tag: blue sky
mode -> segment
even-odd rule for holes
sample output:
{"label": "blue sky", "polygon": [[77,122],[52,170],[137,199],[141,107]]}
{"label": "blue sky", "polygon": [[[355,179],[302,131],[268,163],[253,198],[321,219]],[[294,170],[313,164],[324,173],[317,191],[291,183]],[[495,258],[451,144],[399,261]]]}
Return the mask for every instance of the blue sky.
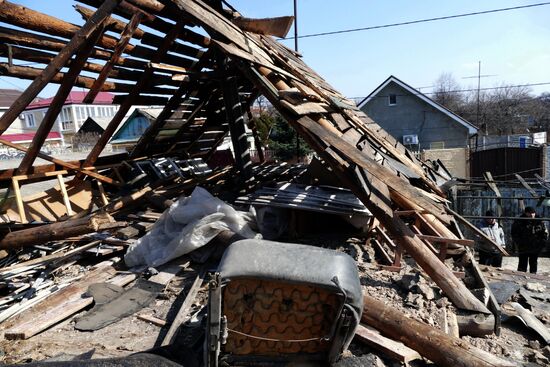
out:
{"label": "blue sky", "polygon": [[[299,47],[305,61],[335,87],[348,97],[360,97],[366,95],[391,74],[395,75],[414,87],[428,87],[443,72],[451,72],[464,87],[473,86],[476,82],[472,79],[460,79],[477,74],[478,61],[482,62],[482,74],[496,74],[497,76],[482,79],[482,86],[489,87],[502,83],[519,84],[550,82],[550,5],[540,7],[390,28],[304,39],[299,39]],[[537,1],[498,1],[494,0],[474,1],[396,0],[392,1],[352,0],[329,1],[325,0],[298,0],[298,23],[300,35],[363,27],[435,17],[537,3]],[[254,0],[234,0],[229,2],[244,15],[250,17],[266,17],[293,14],[293,0],[262,1]],[[17,3],[81,24],[80,18],[67,1],[12,0]],[[550,85],[532,88],[536,94],[550,90]],[[0,77],[0,88],[11,88],[4,77]],[[49,86],[42,96],[50,96],[56,89]],[[27,83],[9,78],[8,81],[24,87]],[[293,41],[284,41],[287,45],[293,47]]]}

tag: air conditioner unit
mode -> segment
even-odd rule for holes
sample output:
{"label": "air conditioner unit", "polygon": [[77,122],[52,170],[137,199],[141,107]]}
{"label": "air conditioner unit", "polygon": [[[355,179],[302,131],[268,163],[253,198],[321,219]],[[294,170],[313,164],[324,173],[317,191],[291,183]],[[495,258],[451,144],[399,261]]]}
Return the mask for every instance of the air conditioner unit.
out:
{"label": "air conditioner unit", "polygon": [[419,141],[418,140],[418,135],[404,135],[403,138],[403,144],[406,145],[418,145]]}

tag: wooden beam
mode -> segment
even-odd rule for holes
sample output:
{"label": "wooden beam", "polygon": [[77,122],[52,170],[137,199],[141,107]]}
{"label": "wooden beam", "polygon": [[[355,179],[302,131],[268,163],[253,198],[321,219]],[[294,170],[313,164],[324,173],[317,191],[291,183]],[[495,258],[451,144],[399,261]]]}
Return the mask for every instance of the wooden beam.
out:
{"label": "wooden beam", "polygon": [[496,203],[497,201],[497,217],[501,217],[502,215],[502,197],[500,192],[490,172],[484,172],[484,177],[487,183],[490,188],[495,194],[497,198]]}
{"label": "wooden beam", "polygon": [[[67,22],[53,16],[39,12],[29,8],[3,0],[0,4],[0,21],[26,29],[40,32],[69,39],[75,37],[81,30],[80,26]],[[104,35],[98,41],[101,46],[108,49],[113,48],[116,44],[116,39],[112,37]],[[102,20],[107,18],[114,8],[109,6],[109,11],[107,16],[101,16]]]}
{"label": "wooden beam", "polygon": [[360,325],[356,328],[355,339],[381,352],[392,359],[404,364],[407,366],[410,361],[416,360],[422,358],[419,353],[400,342],[384,337],[377,331],[371,328]]}
{"label": "wooden beam", "polygon": [[[404,188],[392,191],[393,196],[406,195],[412,200],[417,200],[417,195],[421,195],[414,187],[395,175],[381,174],[381,180],[374,175],[370,179],[377,179],[385,185],[371,186],[360,184],[365,179],[356,171],[351,171],[343,167],[338,160],[327,153],[327,149],[333,147],[345,156],[358,158],[353,160],[358,166],[362,167],[361,161],[365,158],[364,154],[335,135],[322,127],[312,119],[302,118],[298,121],[285,109],[280,106],[278,93],[272,94],[264,82],[258,79],[259,73],[249,72],[255,69],[240,62],[240,68],[246,75],[266,96],[270,101],[320,156],[325,158],[339,178],[365,205],[382,224],[386,228],[393,234],[398,242],[432,278],[457,307],[478,312],[489,313],[484,304],[477,299],[459,279],[434,255],[400,218],[394,214],[392,209],[387,202],[389,198],[388,188],[385,184],[393,180],[399,180],[394,182]],[[316,136],[331,136],[325,142]],[[372,169],[383,169],[375,162],[370,162],[377,167]],[[441,210],[436,206],[436,213]],[[444,219],[441,215],[436,214],[439,218]],[[374,187],[375,191],[369,190]]]}
{"label": "wooden beam", "polygon": [[176,316],[172,322],[170,327],[163,340],[160,346],[166,346],[174,343],[178,331],[181,325],[187,321],[189,317],[189,312],[192,305],[195,301],[197,294],[201,287],[205,277],[206,272],[206,268],[204,265],[203,267],[196,276],[194,281],[188,291],[185,299]]}
{"label": "wooden beam", "polygon": [[115,222],[113,218],[106,213],[99,213],[82,218],[74,219],[70,219],[66,221],[43,225],[35,227],[7,233],[0,241],[0,249],[13,249],[47,243],[45,242],[60,240],[75,236],[78,236],[106,229],[127,226],[126,222]]}
{"label": "wooden beam", "polygon": [[[141,40],[141,44],[156,47],[162,43],[163,37],[150,33],[148,33],[137,27],[132,37]],[[201,58],[203,51],[185,44],[176,42],[170,46],[170,51],[194,58]],[[108,28],[121,34],[129,24],[122,21],[111,17],[107,20]],[[76,4],[75,8],[82,15],[85,20],[89,18],[93,14],[93,10]],[[140,14],[147,19],[147,15],[139,11],[132,15],[132,19],[135,15]]]}
{"label": "wooden beam", "polygon": [[[52,157],[43,153],[38,152],[37,156],[43,159],[51,162],[68,169],[82,173],[85,175],[95,178],[105,183],[117,186],[121,185],[120,183],[110,178],[94,172],[88,169],[81,168],[75,164],[63,161]],[[20,151],[27,152],[28,149],[18,144],[16,144],[0,138],[0,144],[2,144]]]}
{"label": "wooden beam", "polygon": [[[189,29],[183,29],[181,33],[178,35],[178,39],[194,44],[198,45],[201,47],[208,47],[210,43],[210,38],[204,35],[199,34]],[[147,17],[143,20],[143,24],[155,30],[166,34],[169,33],[173,25],[172,24],[153,14],[147,14]],[[123,0],[117,9],[115,9],[114,13],[124,18],[129,19],[137,12],[144,11],[143,9]],[[97,8],[101,5],[101,0],[76,0]],[[177,20],[181,18],[182,14],[178,12],[174,12],[172,16],[173,19]]]}
{"label": "wooden beam", "polygon": [[510,256],[504,248],[490,238],[482,231],[459,214],[451,209],[447,207],[447,211],[453,215],[458,221],[462,223],[467,227],[475,232],[477,236],[478,236],[483,240],[492,245],[497,249],[505,256]]}
{"label": "wooden beam", "polygon": [[515,176],[520,182],[525,189],[529,192],[532,197],[537,199],[540,197],[534,189],[527,183],[523,177],[518,174],[515,174]]}
{"label": "wooden beam", "polygon": [[30,168],[33,164],[48,135],[55,123],[57,118],[63,107],[67,98],[73,87],[75,82],[81,71],[84,64],[90,55],[97,41],[102,36],[104,27],[99,23],[97,28],[81,50],[79,50],[67,73],[65,73],[60,86],[35,134],[29,147],[17,170],[16,174],[27,174]]}
{"label": "wooden beam", "polygon": [[212,97],[213,91],[210,95],[204,96],[196,106],[188,117],[186,122],[180,127],[172,139],[172,145],[170,148],[170,152],[174,148],[176,144],[180,141],[187,130],[188,126],[190,126],[194,122],[198,115],[203,109],[210,101]]}
{"label": "wooden beam", "polygon": [[281,16],[283,17],[267,18],[260,18],[262,19],[252,18],[238,17],[231,20],[232,23],[238,26],[242,30],[265,35],[271,35],[282,38],[286,37],[287,34],[294,21],[294,16]]}
{"label": "wooden beam", "polygon": [[[182,83],[182,84],[170,99],[156,119],[146,130],[141,136],[130,154],[130,158],[135,158],[140,156],[147,150],[149,146],[154,140],[164,125],[166,121],[170,117],[181,102],[184,95],[189,89],[191,86],[187,83]],[[197,93],[196,91],[192,91],[189,95],[195,97]]]}
{"label": "wooden beam", "polygon": [[446,238],[437,236],[418,234],[417,236],[421,239],[434,243],[443,243],[447,244],[452,243],[467,246],[474,246],[475,242],[475,240]]}
{"label": "wooden beam", "polygon": [[[8,63],[0,63],[0,74],[26,79],[35,79],[41,76],[43,70],[26,66],[19,66],[15,65],[10,67]],[[162,95],[172,95],[175,89],[172,89],[154,86],[154,84],[175,84],[171,81],[162,76],[160,80],[155,77],[151,78],[151,82],[148,86],[144,88],[143,93]],[[106,81],[101,88],[102,91],[107,91],[121,93],[131,93],[135,85],[135,84]],[[96,78],[84,76],[78,76],[75,81],[74,85],[80,87],[91,89]],[[49,82],[60,84],[65,76],[64,72],[57,72]]]}
{"label": "wooden beam", "polygon": [[12,178],[12,184],[14,192],[16,203],[18,209],[18,213],[20,217],[20,222],[23,223],[27,223],[27,221],[23,203],[21,194],[20,190],[20,186],[18,181],[16,178]]}
{"label": "wooden beam", "polygon": [[[108,17],[106,21],[106,28],[110,30],[114,31],[118,33],[123,33],[128,26],[129,23],[126,23],[118,19],[112,17]],[[86,21],[94,15],[94,10],[77,4],[73,6],[77,12],[81,14],[82,18]],[[133,34],[133,38],[141,39],[145,33],[142,29],[136,27],[136,28]],[[135,13],[133,17],[139,14],[140,17],[142,17],[146,14],[139,12]]]}
{"label": "wooden beam", "polygon": [[[67,210],[67,215],[71,217],[74,213],[72,209],[70,200],[67,192],[65,183],[62,175],[58,173],[57,177],[59,186],[60,186],[60,190],[63,198],[64,204]],[[98,184],[100,184],[100,181],[98,181]]]}
{"label": "wooden beam", "polygon": [[[130,108],[133,104],[133,100],[139,96],[148,85],[153,74],[153,69],[149,66],[144,72],[141,78],[133,88],[128,97],[124,100],[119,109],[88,155],[84,164],[84,166],[92,166],[112,136]],[[167,53],[171,44],[175,39],[183,26],[183,21],[180,21],[175,24],[170,32],[165,38],[160,48],[151,60],[151,62],[159,63]]]}
{"label": "wooden beam", "polygon": [[[199,82],[195,79],[193,84],[184,80],[170,99],[154,122],[147,128],[138,141],[130,154],[130,158],[135,158],[143,154],[143,153],[155,139],[159,132],[165,124],[166,120],[172,115],[173,111],[177,109],[178,105],[182,101],[181,99],[185,94],[187,98],[189,97],[198,97],[199,101],[197,106],[187,118],[185,124],[182,125],[179,130],[191,124],[204,105],[204,98],[199,90],[193,89],[194,88],[199,88]],[[192,72],[197,70],[200,71],[204,65],[206,58],[206,56],[196,63],[194,67],[190,71]],[[151,63],[151,67],[157,69],[161,64],[155,63]],[[177,140],[179,131],[175,134],[174,139]]]}
{"label": "wooden beam", "polygon": [[[229,76],[225,78],[222,86],[225,105],[225,110],[229,127],[237,169],[238,169],[246,180],[252,176],[252,163],[250,157],[250,152],[245,129],[244,116],[238,91],[237,76]],[[230,71],[228,68],[226,72]]]}
{"label": "wooden beam", "polygon": [[[252,132],[254,140],[260,163],[264,163],[265,161],[264,148],[259,136],[258,131],[255,120],[252,113],[252,103],[249,104],[246,110],[248,118],[248,127]],[[256,95],[255,97],[251,98],[251,102],[253,102],[257,97]]]}
{"label": "wooden beam", "polygon": [[[14,45],[30,47],[42,50],[53,51],[61,51],[67,44],[64,40],[28,32],[4,27],[0,27],[0,41]],[[101,59],[109,59],[110,55],[110,52],[98,49],[93,50],[93,57]]]}
{"label": "wooden beam", "polygon": [[90,90],[85,97],[83,101],[84,104],[92,104],[101,88],[115,64],[117,63],[121,55],[125,50],[138,26],[142,18],[142,13],[136,13],[123,31],[119,40],[110,59],[103,67],[100,73],[94,82]]}
{"label": "wooden beam", "polygon": [[416,351],[426,358],[441,366],[484,367],[507,366],[516,366],[514,364],[483,351],[460,339],[450,336],[439,330],[424,323],[409,318],[395,308],[390,307],[370,296],[364,295],[364,305],[362,317],[363,322],[377,329],[385,336],[401,342],[410,348]]}
{"label": "wooden beam", "polygon": [[380,165],[375,161],[330,131],[325,129],[313,120],[306,116],[297,120],[298,123],[327,143],[340,151],[350,159],[389,186],[392,190],[392,196],[401,196],[413,201],[423,209],[429,212],[444,221],[442,216],[443,208],[435,204],[420,193],[417,189],[401,178],[395,175],[385,167]]}
{"label": "wooden beam", "polygon": [[[36,97],[67,62],[72,56],[92,35],[102,21],[109,16],[120,0],[106,0],[96,12],[93,17],[80,28],[74,35],[66,46],[59,53],[54,59],[42,72],[40,76],[35,79],[10,107],[0,118],[0,134],[2,134]],[[4,6],[8,5],[5,0],[0,5]],[[0,14],[6,13],[0,9]]]}

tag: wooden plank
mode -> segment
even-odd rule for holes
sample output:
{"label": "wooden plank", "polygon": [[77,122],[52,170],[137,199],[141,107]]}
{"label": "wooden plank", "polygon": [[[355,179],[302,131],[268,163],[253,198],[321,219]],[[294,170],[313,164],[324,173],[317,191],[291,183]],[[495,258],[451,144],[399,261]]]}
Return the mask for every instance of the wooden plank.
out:
{"label": "wooden plank", "polygon": [[430,242],[437,243],[443,243],[447,244],[451,243],[468,246],[474,246],[475,242],[475,240],[446,238],[437,236],[418,234],[417,236],[422,239]]}
{"label": "wooden plank", "polygon": [[502,197],[500,192],[490,172],[484,172],[484,177],[488,185],[495,194],[497,198],[496,200],[497,206],[497,217],[501,217],[503,213],[502,204]]}
{"label": "wooden plank", "polygon": [[265,60],[270,60],[270,58],[250,37],[246,37],[241,30],[231,23],[231,22],[209,6],[199,0],[174,0],[174,3],[181,9],[193,16],[206,29],[222,35],[237,45],[243,50],[252,53]]}
{"label": "wooden plank", "polygon": [[[68,216],[72,216],[74,213],[72,209],[68,194],[67,193],[66,186],[62,175],[60,173],[57,177],[60,188],[63,198],[64,203],[66,207]],[[97,182],[100,183],[100,181]]]}
{"label": "wooden plank", "polygon": [[510,256],[506,250],[501,246],[490,238],[483,232],[478,228],[472,224],[458,213],[447,207],[447,211],[453,215],[456,219],[475,232],[477,236],[482,237],[480,238],[484,240],[488,243],[492,245],[496,248],[505,256]]}
{"label": "wooden plank", "polygon": [[[153,73],[153,68],[148,67],[143,74],[141,78],[136,84],[127,98],[125,98],[119,109],[102,134],[88,155],[83,165],[84,166],[92,166],[95,162],[127,113],[133,104],[135,99],[143,92],[143,90],[149,83]],[[166,55],[170,46],[178,35],[180,31],[183,27],[184,21],[180,20],[173,27],[163,40],[163,44],[160,46],[155,55],[150,61],[155,63],[159,63],[164,55]],[[82,178],[81,174],[78,178]]]}
{"label": "wooden plank", "polygon": [[402,363],[407,364],[411,361],[423,358],[419,353],[398,341],[387,338],[383,336],[376,330],[362,325],[359,325],[356,330],[354,338],[381,352],[392,359]]}
{"label": "wooden plank", "polygon": [[[61,166],[70,170],[76,171],[88,176],[95,178],[105,183],[117,186],[121,186],[120,183],[110,178],[87,169],[82,168],[74,164],[54,158],[50,156],[40,152],[38,152],[37,155],[38,157],[56,164]],[[26,152],[29,150],[22,146],[0,138],[0,144],[2,144],[20,151]]]}
{"label": "wooden plank", "polygon": [[105,190],[101,181],[97,181],[98,188],[100,193],[100,198],[102,202],[103,206],[108,205],[109,202],[106,195]]}
{"label": "wooden plank", "polygon": [[527,183],[523,177],[518,174],[515,174],[515,177],[519,180],[522,185],[530,194],[533,198],[539,198],[539,196],[535,190]]}
{"label": "wooden plank", "polygon": [[0,134],[2,134],[36,97],[72,56],[92,34],[97,29],[97,25],[102,23],[103,20],[109,16],[118,3],[118,0],[106,0],[101,6],[90,20],[76,32],[69,42],[57,55],[54,59],[42,72],[40,76],[35,79],[10,107],[0,118]]}
{"label": "wooden plank", "polygon": [[7,340],[27,339],[41,332],[81,310],[94,302],[92,297],[82,297],[88,289],[89,285],[105,281],[114,275],[117,271],[109,264],[100,264],[96,269],[88,273],[80,280],[51,295],[40,303],[20,314],[18,318],[12,322],[8,322],[4,335]]}
{"label": "wooden plank", "polygon": [[43,119],[38,128],[27,151],[18,168],[17,174],[27,174],[30,168],[33,164],[55,122],[65,103],[68,96],[72,89],[77,78],[80,74],[84,65],[96,43],[103,33],[104,28],[102,24],[98,24],[91,36],[77,53],[75,58],[72,62],[68,72],[64,74],[62,82],[46,112]]}
{"label": "wooden plank", "polygon": [[516,364],[499,358],[489,353],[475,347],[463,340],[450,336],[435,328],[406,316],[395,308],[389,306],[365,294],[362,318],[362,322],[377,329],[385,336],[400,341],[410,348],[415,350],[424,357],[432,361],[439,366],[487,367],[504,366],[515,366]]}
{"label": "wooden plank", "polygon": [[299,116],[318,113],[323,114],[328,112],[327,108],[328,106],[314,102],[306,102],[298,104],[292,104],[285,100],[280,100],[281,105],[289,109],[295,115]]}
{"label": "wooden plank", "polygon": [[186,296],[185,300],[179,310],[163,340],[160,346],[166,346],[172,344],[175,340],[178,331],[180,326],[188,320],[189,316],[189,312],[190,308],[193,303],[204,280],[206,272],[206,266],[204,266],[197,275]]}
{"label": "wooden plank", "polygon": [[257,54],[251,53],[246,52],[231,44],[227,44],[222,42],[218,40],[213,40],[213,44],[217,46],[224,52],[242,59],[253,62],[259,65],[267,68],[273,71],[292,79],[298,79],[294,75],[290,73],[285,70],[274,65],[271,61],[259,58]]}
{"label": "wooden plank", "polygon": [[23,203],[18,180],[14,178],[12,178],[12,184],[14,192],[16,202],[21,223],[27,223],[27,221]]}
{"label": "wooden plank", "polygon": [[271,35],[283,38],[285,38],[292,25],[294,20],[294,16],[281,16],[283,17],[267,18],[255,19],[242,17],[238,17],[231,20],[231,22],[241,29],[245,31],[266,35]]}
{"label": "wooden plank", "polygon": [[394,175],[387,169],[366,156],[350,144],[328,131],[324,129],[314,121],[307,117],[302,117],[297,122],[316,135],[343,153],[350,159],[386,184],[393,190],[392,194],[406,197],[413,201],[425,210],[436,216],[441,220],[449,223],[449,219],[442,215],[443,208],[436,205],[423,196],[412,186],[401,178]]}
{"label": "wooden plank", "polygon": [[142,314],[138,314],[137,317],[139,319],[153,324],[157,326],[163,327],[167,325],[167,322],[164,320],[158,318],[151,315]]}
{"label": "wooden plank", "polygon": [[136,13],[124,29],[119,40],[116,45],[113,53],[110,59],[104,64],[103,68],[89,91],[83,100],[83,104],[91,104],[95,99],[114,66],[118,62],[121,55],[127,47],[133,35],[142,19],[143,15],[142,13]]}

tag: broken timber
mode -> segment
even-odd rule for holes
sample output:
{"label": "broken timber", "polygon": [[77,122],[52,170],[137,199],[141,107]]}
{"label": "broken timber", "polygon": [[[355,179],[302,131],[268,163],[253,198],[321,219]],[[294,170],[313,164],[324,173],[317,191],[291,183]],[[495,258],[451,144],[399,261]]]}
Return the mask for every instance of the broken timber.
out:
{"label": "broken timber", "polygon": [[[243,107],[251,103],[245,96],[264,95],[299,134],[328,164],[342,183],[350,189],[377,218],[393,240],[413,257],[459,308],[485,313],[489,311],[432,251],[425,239],[457,245],[471,244],[453,228],[455,221],[445,207],[445,196],[415,156],[306,65],[297,54],[263,33],[275,33],[261,20],[229,19],[226,13],[217,11],[206,2],[198,0],[176,0],[159,2],[151,0],[81,0],[98,10],[78,9],[87,22],[81,27],[4,1],[0,1],[1,19],[24,30],[0,28],[0,40],[18,45],[1,49],[14,58],[38,60],[49,63],[43,70],[7,64],[0,67],[11,75],[34,78],[33,82],[0,120],[0,132],[4,132],[16,118],[49,82],[62,82],[62,88],[55,101],[58,108],[70,85],[90,88],[88,100],[100,89],[126,93],[115,98],[122,105],[99,139],[82,166],[70,164],[42,154],[39,150],[48,129],[43,127],[20,169],[31,172],[35,154],[78,173],[79,180],[85,175],[105,183],[118,184],[114,179],[82,168],[94,164],[131,106],[147,101],[166,104],[161,116],[143,136],[132,158],[170,151],[189,157],[210,157],[230,130],[240,169],[248,171],[247,147],[243,133]],[[149,187],[104,207],[109,212],[121,209],[130,201],[153,194]],[[408,225],[397,213],[414,210],[417,220],[417,230]],[[103,24],[108,30],[121,33],[121,40],[99,33]],[[94,73],[94,77],[75,76],[77,68]],[[107,61],[103,66],[83,56],[88,53],[93,58]],[[208,37],[190,30],[195,26],[202,27]],[[290,19],[274,28],[279,32],[288,26]],[[53,109],[47,120],[48,126],[56,114]],[[138,83],[119,83],[120,79]],[[11,144],[15,149],[24,150],[21,146]]]}

